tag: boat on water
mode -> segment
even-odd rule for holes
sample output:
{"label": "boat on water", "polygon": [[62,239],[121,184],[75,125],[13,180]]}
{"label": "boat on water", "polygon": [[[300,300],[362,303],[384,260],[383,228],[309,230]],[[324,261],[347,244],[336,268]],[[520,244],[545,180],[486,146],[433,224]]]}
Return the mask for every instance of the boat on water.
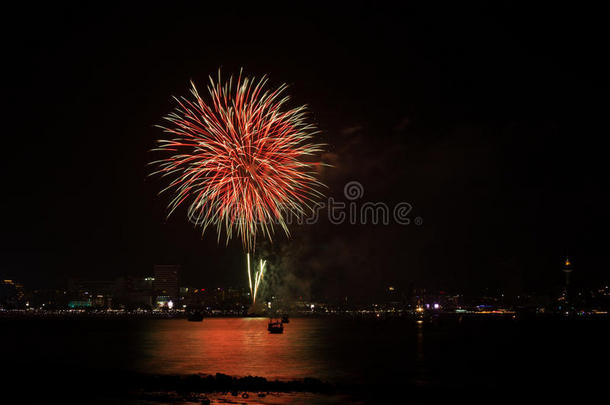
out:
{"label": "boat on water", "polygon": [[282,334],[284,329],[283,325],[282,320],[276,320],[270,319],[269,323],[268,324],[268,331],[273,334]]}
{"label": "boat on water", "polygon": [[283,315],[281,319],[282,323],[289,323],[290,321],[288,315]]}
{"label": "boat on water", "polygon": [[188,314],[187,320],[191,322],[200,322],[203,320],[204,316],[202,312],[198,311],[193,311]]}

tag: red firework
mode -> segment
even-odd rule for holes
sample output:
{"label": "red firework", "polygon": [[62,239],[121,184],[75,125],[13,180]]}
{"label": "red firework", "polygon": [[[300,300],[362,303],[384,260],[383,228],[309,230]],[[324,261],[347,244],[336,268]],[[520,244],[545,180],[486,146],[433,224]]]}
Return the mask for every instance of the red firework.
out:
{"label": "red firework", "polygon": [[159,140],[156,150],[170,155],[153,163],[158,166],[157,174],[170,177],[173,181],[161,192],[171,190],[174,194],[169,204],[169,215],[182,204],[188,204],[187,214],[190,221],[201,226],[204,232],[209,225],[216,225],[219,239],[224,228],[228,241],[234,232],[238,233],[247,252],[253,251],[257,234],[271,238],[274,224],[279,224],[288,235],[286,220],[290,215],[303,216],[314,199],[320,196],[316,168],[318,163],[310,160],[323,151],[323,145],[311,141],[317,132],[314,125],[308,123],[306,105],[290,109],[285,106],[290,97],[283,95],[287,86],[283,84],[275,90],[266,90],[266,76],[257,81],[240,75],[235,84],[232,77],[223,83],[219,74],[217,82],[211,78],[208,86],[209,100],[204,100],[191,81],[191,98],[175,98],[178,107],[165,118],[171,125],[159,127],[172,138]]}

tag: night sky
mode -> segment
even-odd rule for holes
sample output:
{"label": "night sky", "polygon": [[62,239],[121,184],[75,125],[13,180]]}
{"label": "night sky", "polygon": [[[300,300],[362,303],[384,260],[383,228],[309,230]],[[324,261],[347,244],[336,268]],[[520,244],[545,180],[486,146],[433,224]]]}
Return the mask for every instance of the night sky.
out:
{"label": "night sky", "polygon": [[155,8],[144,3],[140,7],[34,8],[6,10],[3,28],[4,104],[2,159],[2,211],[0,276],[23,280],[27,286],[61,285],[68,276],[108,280],[125,274],[149,275],[154,263],[181,263],[183,285],[246,286],[243,251],[239,240],[218,244],[214,232],[203,236],[179,214],[166,219],[167,196],[156,195],[166,182],[148,175],[154,154],[149,151],[162,132],[153,126],[174,107],[171,95],[186,95],[190,78],[203,88],[208,76],[222,68],[223,74],[269,75],[273,86],[288,82],[293,105],[308,104],[329,151],[321,158],[335,167],[326,169],[321,178],[329,186],[328,195],[343,201],[343,185],[358,180],[365,188],[363,201],[410,202],[413,216],[424,218],[421,226],[332,225],[324,220],[314,226],[294,227],[290,241],[278,232],[273,246],[260,245],[289,289],[326,297],[374,295],[388,286],[480,291],[486,288],[511,292],[540,291],[561,283],[561,259],[567,252],[575,265],[574,280],[591,287],[608,280],[607,238],[609,201],[604,93],[601,88],[606,48],[601,11],[552,6],[531,9],[527,4],[504,2],[493,7],[474,6],[386,9],[354,3],[334,10],[311,3],[269,9]]}

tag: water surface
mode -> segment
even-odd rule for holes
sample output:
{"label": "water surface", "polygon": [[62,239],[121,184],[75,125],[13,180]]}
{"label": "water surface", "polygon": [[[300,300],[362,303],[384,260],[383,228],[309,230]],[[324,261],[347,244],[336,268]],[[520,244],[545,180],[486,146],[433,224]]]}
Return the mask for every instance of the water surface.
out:
{"label": "water surface", "polygon": [[470,320],[458,322],[454,319],[432,324],[420,324],[408,319],[374,320],[358,320],[338,318],[294,318],[286,325],[284,334],[272,335],[266,331],[266,318],[208,318],[201,322],[188,322],[183,319],[118,320],[92,319],[49,320],[41,319],[0,320],[0,343],[4,353],[4,368],[14,376],[34,379],[46,376],[68,381],[79,378],[119,375],[123,372],[155,374],[209,374],[222,373],[234,376],[255,376],[285,380],[313,377],[358,391],[365,396],[372,392],[399,392],[422,389],[432,392],[459,390],[470,392],[483,389],[513,390],[517,388],[555,391],[572,387],[588,393],[601,385],[609,359],[608,342],[608,321],[535,320],[523,323],[507,320]]}

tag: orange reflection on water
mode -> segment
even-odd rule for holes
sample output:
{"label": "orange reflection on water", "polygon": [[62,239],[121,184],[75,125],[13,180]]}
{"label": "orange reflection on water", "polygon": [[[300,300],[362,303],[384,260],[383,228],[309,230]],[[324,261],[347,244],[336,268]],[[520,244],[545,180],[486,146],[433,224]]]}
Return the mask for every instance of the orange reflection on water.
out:
{"label": "orange reflection on water", "polygon": [[324,375],[329,368],[316,349],[319,345],[323,325],[296,318],[286,325],[283,334],[270,334],[267,330],[267,318],[208,318],[201,322],[189,322],[183,319],[154,321],[143,335],[139,348],[143,352],[135,366],[137,371],[149,373],[172,374],[191,374],[198,373],[209,374],[222,373],[234,376],[244,376],[249,375],[283,379],[291,379]]}

